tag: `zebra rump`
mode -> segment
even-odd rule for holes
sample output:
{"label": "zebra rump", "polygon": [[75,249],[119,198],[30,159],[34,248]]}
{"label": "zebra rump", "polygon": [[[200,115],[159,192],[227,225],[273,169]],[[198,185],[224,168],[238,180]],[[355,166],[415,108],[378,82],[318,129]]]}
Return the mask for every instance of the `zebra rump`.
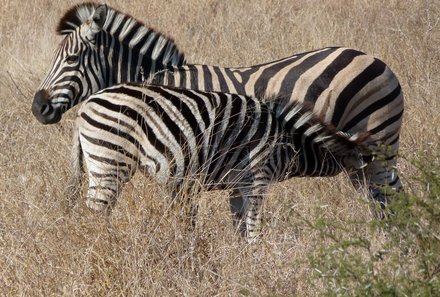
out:
{"label": "zebra rump", "polygon": [[[83,155],[89,179],[87,202],[88,207],[100,211],[113,209],[124,182],[130,179],[137,169],[154,177],[178,197],[184,187],[196,182],[203,184],[205,190],[230,189],[240,197],[239,203],[231,207],[235,223],[242,234],[254,238],[258,233],[260,222],[260,207],[268,186],[289,170],[307,171],[311,168],[326,175],[332,170],[336,173],[350,164],[364,165],[361,157],[363,137],[359,135],[349,137],[336,131],[322,122],[305,106],[294,102],[284,113],[285,104],[278,100],[265,103],[250,97],[225,93],[207,92],[153,85],[122,84],[105,89],[89,97],[80,108],[74,134],[73,161],[75,172],[69,188],[77,194],[81,175],[79,171]],[[284,168],[273,168],[274,163],[284,164]],[[284,163],[277,163],[278,158],[283,158]]]}

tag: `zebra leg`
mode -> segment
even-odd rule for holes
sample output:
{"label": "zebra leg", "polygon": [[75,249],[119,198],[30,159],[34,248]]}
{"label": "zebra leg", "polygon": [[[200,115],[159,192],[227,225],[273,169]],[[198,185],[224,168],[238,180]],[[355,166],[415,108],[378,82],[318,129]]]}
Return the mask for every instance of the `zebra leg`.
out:
{"label": "zebra leg", "polygon": [[180,180],[174,183],[171,187],[172,191],[171,190],[172,203],[179,206],[181,215],[186,219],[189,218],[189,223],[191,227],[191,230],[195,230],[197,220],[197,216],[199,207],[198,198],[202,190],[198,185],[198,183],[192,182],[190,178],[186,180]]}
{"label": "zebra leg", "polygon": [[69,175],[68,182],[67,186],[64,192],[65,200],[66,203],[65,208],[68,213],[77,203],[81,188],[81,176],[84,170],[83,165],[83,156],[81,146],[79,140],[78,133],[78,129],[74,128],[73,137],[71,153],[71,171]]}
{"label": "zebra leg", "polygon": [[248,205],[246,211],[246,232],[247,238],[250,243],[255,241],[256,238],[260,235],[261,229],[261,208],[263,200],[264,195],[266,191],[266,186],[261,185],[255,186],[255,184],[251,195],[247,199],[249,200]]}
{"label": "zebra leg", "polygon": [[247,238],[250,243],[254,242],[260,234],[261,228],[261,208],[263,201],[264,196],[267,191],[267,188],[270,182],[270,178],[261,171],[256,173],[253,177],[251,185],[249,188],[249,195],[244,197],[247,201],[245,214],[246,216],[245,220],[246,226],[246,234]]}
{"label": "zebra leg", "polygon": [[86,200],[86,205],[93,210],[100,212],[104,212],[109,215],[115,205],[122,188],[123,183],[127,182],[134,173],[128,166],[122,166],[124,165],[116,166],[101,162],[97,162],[93,160],[89,160],[86,158],[89,180],[89,185]]}
{"label": "zebra leg", "polygon": [[378,203],[380,207],[380,211],[374,211],[374,215],[379,218],[382,219],[386,218],[385,208],[392,200],[394,195],[402,190],[402,186],[398,174],[396,167],[396,156],[391,156],[387,158],[381,158],[375,159],[371,162],[363,169],[358,170],[349,176],[354,186],[358,189],[365,185],[368,186],[368,193],[370,198]]}
{"label": "zebra leg", "polygon": [[244,188],[241,188],[233,190],[229,199],[230,205],[230,210],[232,215],[233,223],[234,228],[243,236],[247,235],[246,234],[245,212],[248,207],[249,200],[247,198],[247,192],[249,191],[244,191]]}

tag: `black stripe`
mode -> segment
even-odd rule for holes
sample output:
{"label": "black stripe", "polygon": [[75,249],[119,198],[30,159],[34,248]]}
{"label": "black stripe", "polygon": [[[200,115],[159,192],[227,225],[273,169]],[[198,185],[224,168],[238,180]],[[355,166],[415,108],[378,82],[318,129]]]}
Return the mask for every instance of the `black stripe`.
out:
{"label": "black stripe", "polygon": [[117,79],[117,75],[120,70],[119,69],[119,62],[118,64],[119,57],[119,53],[121,49],[121,45],[119,41],[115,37],[111,36],[113,44],[112,58],[110,64],[111,62],[111,67],[112,69],[111,74],[113,82],[112,84],[114,84],[118,82]]}
{"label": "black stripe", "polygon": [[213,91],[212,76],[212,75],[207,65],[202,65],[202,69],[204,78],[204,85],[205,91]]}
{"label": "black stripe", "polygon": [[109,19],[108,18],[106,22],[108,22],[107,28],[109,28],[106,30],[110,31],[113,26],[114,20],[115,22],[115,17],[116,15],[114,14],[110,16]]}
{"label": "black stripe", "polygon": [[[109,27],[109,31],[113,31],[113,35],[119,38],[119,37],[121,34],[123,28],[129,17],[125,15],[122,15],[123,17],[118,26],[116,29],[117,30],[113,30],[115,29],[114,27],[116,26]],[[121,14],[117,15],[120,16],[121,16]],[[120,17],[117,18],[120,19]]]}
{"label": "black stripe", "polygon": [[[171,152],[169,150],[157,137],[149,125],[145,122],[143,117],[136,111],[127,106],[116,105],[104,100],[96,97],[89,99],[89,102],[95,102],[100,105],[114,112],[123,114],[135,121],[142,128],[144,133],[147,137],[149,141],[159,152],[163,154],[169,158],[173,157]],[[135,97],[140,99],[145,95],[142,93],[135,90],[121,87],[118,88],[108,89],[104,92],[112,93],[113,92],[119,93],[122,91],[126,92],[126,94],[131,93],[130,95]],[[136,97],[136,95],[141,97]]]}
{"label": "black stripe", "polygon": [[374,62],[365,69],[350,82],[344,89],[341,93],[336,101],[333,116],[331,120],[332,125],[337,126],[341,119],[346,107],[350,101],[365,85],[374,79],[379,76],[385,71],[386,67],[384,63],[379,60],[375,59]]}
{"label": "black stripe", "polygon": [[230,91],[226,81],[227,77],[226,79],[220,70],[220,67],[216,66],[214,66],[212,67],[217,76],[219,84],[220,91],[219,89],[218,91],[226,93],[230,93]]}
{"label": "black stripe", "polygon": [[349,49],[344,51],[331,62],[324,70],[313,82],[309,87],[306,94],[304,98],[304,102],[310,102],[315,103],[317,99],[325,89],[327,89],[334,78],[337,74],[353,61],[354,58],[360,55],[364,55],[364,53],[355,50]]}
{"label": "black stripe", "polygon": [[186,69],[181,70],[183,71],[179,71],[180,76],[179,87],[184,88],[186,87]]}
{"label": "black stripe", "polygon": [[116,171],[115,171],[112,173],[98,173],[93,171],[89,171],[94,177],[104,179],[104,178],[109,179],[117,178],[119,177],[119,173]]}
{"label": "black stripe", "polygon": [[[106,190],[110,191],[115,194],[117,193],[117,190],[114,189],[110,187],[100,185],[98,186],[89,186],[89,191],[90,189],[99,190]],[[92,175],[96,178],[98,177],[95,174],[91,173],[91,175]],[[103,200],[99,200],[105,203],[109,203],[107,201]]]}
{"label": "black stripe", "polygon": [[[119,129],[109,126],[103,124],[98,122],[91,118],[85,113],[81,113],[81,117],[91,125],[99,129],[107,131],[117,136],[127,140],[134,144],[138,149],[141,145],[130,135],[119,130]],[[102,139],[98,138],[93,138],[82,133],[80,134],[89,141],[89,142],[99,146],[101,146],[117,152],[123,154],[133,160],[138,161],[137,157],[134,156],[124,148],[118,145]]]}
{"label": "black stripe", "polygon": [[340,130],[345,132],[350,130],[351,129],[358,123],[372,114],[383,107],[388,105],[394,100],[395,100],[402,90],[399,84],[391,93],[377,101],[374,102],[364,109],[354,117],[347,123],[344,126],[344,127]]}
{"label": "black stripe", "polygon": [[127,47],[121,47],[120,50],[122,52],[122,56],[118,60],[120,71],[120,79],[119,83],[126,82],[127,82],[128,78],[128,71],[129,57],[129,53],[130,49]]}
{"label": "black stripe", "polygon": [[[199,96],[190,90],[186,89],[177,89],[173,90],[189,98],[196,103],[198,112],[202,118],[202,119],[204,123],[205,127],[208,127],[211,123],[209,115],[210,111],[208,109],[204,100]],[[207,99],[211,99],[210,102],[213,103],[212,100],[213,95],[209,93],[199,91],[200,95],[206,96]]]}
{"label": "black stripe", "polygon": [[[184,167],[186,171],[190,169],[189,163],[191,159],[191,151],[189,145],[189,139],[186,138],[185,134],[177,124],[175,119],[171,119],[157,102],[154,98],[149,97],[146,101],[160,116],[165,125],[172,134],[177,142],[179,143],[182,149],[184,157]],[[178,97],[168,92],[160,87],[155,87],[151,86],[149,89],[159,94],[163,97],[171,102],[181,113],[191,128],[196,139],[196,143],[200,143],[200,137],[202,137],[203,133],[200,129],[198,122],[193,113],[187,104]]]}
{"label": "black stripe", "polygon": [[[326,59],[329,55],[333,53],[336,49],[328,49],[323,52],[319,52],[309,57],[304,60],[298,65],[289,70],[282,82],[279,95],[282,96],[289,96],[293,93],[297,80],[308,70],[320,62]],[[262,95],[264,95],[266,90],[266,86],[263,91]]]}
{"label": "black stripe", "polygon": [[103,157],[94,155],[92,154],[88,154],[88,157],[96,161],[104,163],[117,167],[129,167],[126,163],[122,162],[119,162],[116,160]]}
{"label": "black stripe", "polygon": [[233,84],[235,89],[235,92],[233,93],[241,94],[245,94],[245,90],[244,85],[243,83],[238,82],[234,75],[234,74],[229,68],[225,68],[225,72],[229,79]]}
{"label": "black stripe", "polygon": [[187,65],[189,72],[190,88],[195,90],[199,89],[198,78],[198,72],[197,68],[193,65]]}
{"label": "black stripe", "polygon": [[[281,87],[279,95],[284,96],[292,93],[296,82],[301,75],[306,71],[316,64],[324,59],[336,49],[329,49],[322,52],[318,52],[304,60],[304,61],[290,70],[289,71],[284,78]],[[265,69],[255,83],[254,88],[255,96],[259,98],[264,96],[266,92],[268,81],[274,76],[281,70],[286,67],[292,64],[292,62],[298,60],[308,53],[303,54],[299,55],[293,60],[289,59],[275,64]]]}
{"label": "black stripe", "polygon": [[[149,89],[159,94],[163,97],[171,102],[181,113],[192,129],[194,136],[202,135],[202,131],[201,131],[197,120],[190,107],[180,98],[168,92],[162,87],[150,86]],[[156,105],[159,106],[154,98],[150,98],[147,103],[156,109]],[[175,121],[170,119],[169,117],[170,123],[166,123],[167,127],[175,125]],[[174,89],[178,93],[184,93],[184,90]],[[183,134],[179,127],[179,137],[183,137]],[[166,113],[160,108],[163,112],[158,114]]]}
{"label": "black stripe", "polygon": [[395,144],[399,141],[399,133],[397,133],[398,134],[394,137],[395,138],[387,143],[391,146]]}
{"label": "black stripe", "polygon": [[149,46],[144,55],[144,57],[148,57],[148,59],[144,59],[143,67],[144,67],[145,74],[147,75],[151,73],[151,66],[152,68],[151,62],[151,58],[153,51],[154,48],[159,38],[160,37],[158,33],[152,33],[154,32],[150,33],[155,35],[154,36]]}
{"label": "black stripe", "polygon": [[147,31],[140,39],[138,43],[132,47],[133,51],[134,51],[140,54],[140,51],[141,49],[145,44],[152,31]]}
{"label": "black stripe", "polygon": [[[251,142],[255,141],[255,135],[252,136],[246,144],[243,140],[249,136],[249,132],[254,125],[259,124],[255,116],[255,100],[248,100],[244,122],[239,126],[237,122],[241,111],[243,107],[243,100],[234,100],[231,102],[232,106],[230,121],[227,126],[225,134],[222,136],[222,140],[220,152],[220,155],[226,154],[225,155],[223,162],[220,166],[228,171],[233,168],[236,168],[239,164],[243,162],[245,163],[250,161],[248,157],[249,152],[252,146],[256,145]],[[213,180],[220,180],[223,174],[225,174],[225,170],[219,170]],[[232,139],[233,140],[230,147],[224,145]],[[235,159],[231,159],[234,157],[235,155]],[[257,133],[259,132],[257,128]],[[238,98],[236,97],[232,99]]]}
{"label": "black stripe", "polygon": [[125,36],[124,39],[124,43],[126,43],[128,45],[133,38],[137,32],[139,28],[144,27],[141,24],[136,21],[135,21],[131,28]]}
{"label": "black stripe", "polygon": [[222,136],[224,132],[221,128],[223,121],[229,121],[229,119],[225,119],[225,107],[228,103],[228,99],[226,95],[222,93],[219,93],[219,97],[220,101],[218,104],[219,108],[216,109],[214,122],[209,142],[209,148],[216,147],[216,150],[210,149],[210,155],[208,167],[206,171],[209,180],[216,166],[217,161],[223,152],[221,151],[222,145]]}
{"label": "black stripe", "polygon": [[290,57],[284,58],[274,61],[264,63],[252,66],[251,67],[235,68],[235,72],[236,71],[241,75],[242,79],[243,85],[247,84],[249,80],[251,75],[258,71],[260,68],[270,64],[274,64],[270,67],[275,67],[277,72],[281,69],[287,66],[303,57],[305,55],[315,51],[310,51],[308,52],[307,52],[296,54]]}
{"label": "black stripe", "polygon": [[381,131],[387,127],[388,126],[401,119],[401,118],[403,114],[403,109],[402,111],[393,117],[392,117],[385,121],[381,124],[373,129],[369,130],[369,132],[373,135]]}

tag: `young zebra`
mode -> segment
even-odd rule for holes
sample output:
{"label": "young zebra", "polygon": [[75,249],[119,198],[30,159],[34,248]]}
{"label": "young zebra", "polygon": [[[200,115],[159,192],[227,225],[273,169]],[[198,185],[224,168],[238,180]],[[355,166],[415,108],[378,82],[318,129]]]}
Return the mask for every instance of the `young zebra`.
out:
{"label": "young zebra", "polygon": [[[276,61],[244,68],[227,68],[205,65],[184,65],[184,58],[172,41],[129,16],[107,6],[87,3],[72,7],[59,22],[58,32],[65,36],[54,58],[48,75],[35,95],[32,110],[37,119],[44,124],[57,123],[61,118],[63,113],[97,91],[117,83],[140,81],[157,72],[152,83],[182,87],[205,91],[214,91],[247,95],[259,98],[275,98],[282,97],[311,105],[314,113],[343,133],[350,135],[365,133],[369,135],[365,143],[374,154],[380,156],[358,171],[353,171],[350,177],[356,188],[362,187],[365,178],[371,197],[384,204],[394,192],[402,189],[396,166],[399,138],[403,112],[403,97],[399,81],[387,65],[378,59],[353,49],[332,47],[298,54]],[[285,178],[299,175],[293,170]],[[383,187],[387,185],[391,192]]]}
{"label": "young zebra", "polygon": [[[351,138],[337,132],[314,116],[312,112],[299,103],[293,103],[286,109],[286,104],[277,101],[267,104],[249,97],[224,93],[206,92],[149,85],[123,84],[107,88],[89,97],[79,109],[74,136],[73,157],[75,172],[70,189],[75,194],[79,188],[81,163],[83,154],[89,178],[87,201],[88,207],[100,211],[113,208],[123,183],[128,181],[138,168],[155,178],[158,182],[167,186],[173,194],[181,193],[183,185],[196,180],[202,184],[206,190],[221,189],[230,189],[243,198],[241,205],[232,205],[234,221],[243,235],[253,238],[257,235],[260,221],[259,210],[268,185],[288,171],[295,170],[306,175],[330,175],[338,173],[345,167],[360,168],[363,164],[360,154],[362,137],[358,135]],[[271,166],[277,158],[283,158],[283,169]]]}

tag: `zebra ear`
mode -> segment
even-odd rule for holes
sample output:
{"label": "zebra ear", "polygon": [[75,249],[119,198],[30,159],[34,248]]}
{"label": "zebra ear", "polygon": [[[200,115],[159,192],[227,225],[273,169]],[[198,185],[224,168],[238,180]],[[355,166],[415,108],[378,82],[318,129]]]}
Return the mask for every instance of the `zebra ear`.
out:
{"label": "zebra ear", "polygon": [[108,9],[107,5],[99,5],[101,6],[97,7],[91,19],[90,26],[90,27],[87,33],[87,38],[91,41],[93,41],[97,33],[99,33],[103,28],[107,17]]}

